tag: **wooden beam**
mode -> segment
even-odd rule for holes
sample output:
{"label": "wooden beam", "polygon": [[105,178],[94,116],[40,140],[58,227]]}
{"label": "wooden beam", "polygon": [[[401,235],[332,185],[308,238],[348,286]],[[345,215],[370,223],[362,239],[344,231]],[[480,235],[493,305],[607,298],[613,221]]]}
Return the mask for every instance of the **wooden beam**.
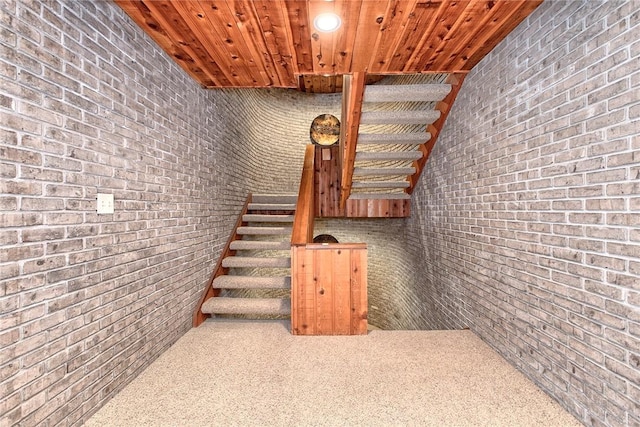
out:
{"label": "wooden beam", "polygon": [[430,154],[445,123],[449,113],[466,76],[466,73],[456,73],[449,76],[446,82],[452,85],[451,91],[442,101],[438,103],[436,108],[441,112],[440,118],[426,128],[430,135],[430,139],[419,147],[423,154],[422,158],[412,163],[416,170],[414,174],[409,177],[410,187],[405,191],[411,195],[416,186]]}
{"label": "wooden beam", "polygon": [[343,109],[347,113],[342,117],[343,121],[341,126],[345,127],[344,140],[341,144],[343,148],[342,161],[342,171],[340,208],[344,209],[346,201],[350,194],[354,169],[354,165],[356,153],[356,147],[362,107],[365,83],[366,83],[366,73],[362,72],[355,72],[351,76],[345,75],[345,82],[344,87],[348,87],[347,99],[343,99],[343,107],[347,103]]}
{"label": "wooden beam", "polygon": [[241,237],[237,232],[238,227],[246,224],[243,220],[243,216],[248,212],[248,206],[252,199],[252,195],[250,192],[238,217],[234,227],[222,251],[198,303],[197,303],[192,322],[194,328],[203,323],[211,315],[202,313],[201,309],[204,302],[211,298],[219,295],[220,291],[219,289],[213,289],[213,283],[214,279],[227,273],[229,269],[222,266],[222,260],[227,257],[235,255],[236,251],[230,249],[230,243],[241,238]]}

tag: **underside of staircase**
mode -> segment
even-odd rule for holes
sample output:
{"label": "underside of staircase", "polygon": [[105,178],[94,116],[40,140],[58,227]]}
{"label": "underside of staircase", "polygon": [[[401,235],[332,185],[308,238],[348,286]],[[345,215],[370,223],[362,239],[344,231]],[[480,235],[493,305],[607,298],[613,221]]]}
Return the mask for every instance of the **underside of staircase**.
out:
{"label": "underside of staircase", "polygon": [[346,205],[365,202],[371,204],[377,201],[396,201],[409,200],[427,159],[462,83],[463,75],[435,74],[423,76],[416,82],[389,84],[364,85],[364,76],[353,74],[345,86],[349,91],[344,98],[343,115],[347,122],[342,140],[343,164],[341,204]]}
{"label": "underside of staircase", "polygon": [[239,224],[228,244],[228,252],[222,257],[220,265],[220,274],[213,278],[212,286],[219,294],[214,298],[206,299],[202,305],[201,311],[204,315],[222,317],[265,318],[286,318],[290,316],[291,262],[290,248],[291,228],[293,222],[297,195],[287,194],[258,194],[252,196],[240,218]]}

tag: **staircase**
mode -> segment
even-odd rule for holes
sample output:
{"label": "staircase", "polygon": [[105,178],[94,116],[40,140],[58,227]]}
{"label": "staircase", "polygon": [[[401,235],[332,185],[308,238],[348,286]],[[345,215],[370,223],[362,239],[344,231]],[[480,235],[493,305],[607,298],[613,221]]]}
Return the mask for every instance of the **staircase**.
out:
{"label": "staircase", "polygon": [[293,222],[297,196],[288,194],[276,195],[261,194],[252,196],[229,245],[229,255],[220,260],[223,273],[214,278],[212,284],[213,289],[219,290],[218,296],[204,300],[200,311],[206,315],[242,317],[251,318],[282,318],[290,316],[291,262],[290,246],[291,228]]}
{"label": "staircase", "polygon": [[419,163],[428,154],[423,147],[433,136],[426,130],[441,117],[441,111],[437,109],[438,105],[452,90],[451,84],[443,83],[448,75],[436,75],[432,84],[373,85],[365,86],[363,96],[363,104],[358,132],[351,190],[348,200],[401,200],[410,199],[410,177],[420,170]]}

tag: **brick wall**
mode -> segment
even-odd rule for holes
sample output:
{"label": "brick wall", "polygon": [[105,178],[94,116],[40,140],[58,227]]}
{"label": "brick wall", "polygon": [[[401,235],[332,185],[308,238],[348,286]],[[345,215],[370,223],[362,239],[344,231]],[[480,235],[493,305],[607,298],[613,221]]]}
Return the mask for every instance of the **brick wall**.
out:
{"label": "brick wall", "polygon": [[[7,0],[0,5],[0,201],[2,217],[0,264],[0,424],[79,424],[190,328],[192,311],[248,191],[296,191],[310,122],[317,114],[340,111],[336,96],[313,96],[290,91],[206,91],[200,88],[139,30],[117,6],[107,1],[31,1]],[[115,215],[96,215],[96,193],[115,194]]]}
{"label": "brick wall", "polygon": [[413,216],[408,225],[413,246],[426,261],[420,272],[428,296],[424,301],[425,311],[433,312],[429,327],[444,328],[470,327],[587,425],[640,425],[640,195],[640,2],[546,1],[469,74],[413,198]]}

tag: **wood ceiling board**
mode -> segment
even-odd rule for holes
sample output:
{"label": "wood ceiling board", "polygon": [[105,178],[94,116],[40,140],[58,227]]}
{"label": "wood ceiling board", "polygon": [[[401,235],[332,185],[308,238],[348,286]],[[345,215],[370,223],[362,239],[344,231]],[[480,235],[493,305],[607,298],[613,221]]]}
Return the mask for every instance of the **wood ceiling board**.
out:
{"label": "wood ceiling board", "polygon": [[252,1],[246,0],[238,0],[229,4],[229,9],[232,15],[235,19],[235,24],[241,35],[250,54],[258,65],[262,64],[263,67],[260,73],[264,79],[272,85],[277,86],[283,86],[287,83],[282,81],[276,67],[273,56],[267,47],[263,30]]}
{"label": "wood ceiling board", "polygon": [[448,44],[447,41],[455,37],[456,22],[465,21],[467,9],[472,2],[469,0],[464,1],[459,1],[443,2],[438,10],[438,13],[434,20],[435,25],[431,27],[431,31],[425,34],[420,45],[420,48],[416,49],[404,70],[413,72],[428,71],[437,71],[424,66],[426,62],[439,48],[442,55],[441,47]]}
{"label": "wood ceiling board", "polygon": [[334,13],[334,3],[322,0],[319,1],[309,1],[307,10],[309,23],[311,32],[311,43],[313,71],[316,74],[335,74],[334,47],[335,32],[328,33],[316,30],[313,26],[313,18],[323,13]]}
{"label": "wood ceiling board", "polygon": [[495,2],[490,0],[473,2],[469,5],[450,31],[451,37],[444,40],[432,53],[430,58],[423,57],[419,62],[424,64],[424,70],[437,69],[449,69],[454,61],[470,43],[474,44],[478,43],[478,40],[489,36],[493,30],[493,26],[488,25],[493,21],[500,21],[512,14],[515,9],[512,7],[498,7]]}
{"label": "wood ceiling board", "polygon": [[[269,52],[273,57],[273,61],[281,83],[285,86],[292,87],[296,87],[297,80],[294,65],[295,52],[293,50],[290,35],[289,22],[284,11],[286,10],[283,0],[254,0],[253,4],[256,12],[263,32],[266,45]],[[271,7],[275,1],[278,3],[276,8]]]}
{"label": "wood ceiling board", "polygon": [[293,49],[296,53],[296,60],[294,67],[295,72],[301,74],[313,74],[313,64],[311,42],[310,34],[312,30],[308,22],[307,1],[299,1],[286,1],[286,7],[287,15],[289,23],[288,27],[291,34],[291,41],[293,45]]}
{"label": "wood ceiling board", "polygon": [[389,4],[388,0],[367,0],[362,2],[358,21],[356,27],[356,42],[353,49],[353,57],[351,65],[351,72],[356,72],[367,71],[368,66],[372,55],[374,54],[373,49],[380,34],[380,29],[387,9]]}
{"label": "wood ceiling board", "polygon": [[172,9],[171,3],[153,3],[150,8],[141,0],[116,0],[117,4],[152,38],[193,78],[206,87],[221,86],[227,86],[231,84],[225,77],[216,64],[203,62],[202,58],[210,57],[196,38],[192,37],[186,40],[178,35],[182,34],[193,34],[176,12],[173,16],[170,10],[166,13],[161,13],[154,7],[162,5],[165,9]]}
{"label": "wood ceiling board", "polygon": [[524,0],[520,8],[518,8],[514,14],[509,17],[508,21],[502,22],[495,28],[493,33],[490,33],[483,43],[474,43],[474,47],[470,49],[472,53],[467,60],[462,60],[459,62],[461,70],[469,71],[512,31],[528,16],[541,4],[543,0]]}
{"label": "wood ceiling board", "polygon": [[197,18],[203,21],[203,25],[209,36],[207,41],[216,47],[217,52],[221,52],[231,59],[230,64],[239,71],[234,72],[242,81],[242,86],[271,86],[273,83],[261,58],[256,56],[257,48],[249,41],[245,41],[243,34],[239,28],[240,21],[230,7],[237,2],[203,0],[197,1],[193,0],[184,2],[180,1],[173,3],[191,5],[191,10]]}
{"label": "wood ceiling board", "polygon": [[[206,87],[296,87],[300,85],[299,75],[339,75],[362,71],[377,74],[395,74],[429,72],[464,72],[469,70],[540,4],[541,0],[292,0],[115,0],[188,74]],[[331,8],[342,17],[343,25],[336,33],[317,33],[312,26],[312,18],[325,7]]]}
{"label": "wood ceiling board", "polygon": [[446,11],[446,2],[439,2],[421,1],[416,4],[412,13],[409,17],[402,36],[399,40],[392,58],[388,64],[387,71],[394,70],[409,72],[419,72],[418,68],[410,66],[412,56],[421,49],[436,25],[436,19],[441,9]]}
{"label": "wood ceiling board", "polygon": [[353,56],[354,48],[356,41],[356,31],[358,23],[361,6],[361,2],[348,0],[338,0],[335,4],[335,13],[339,15],[342,19],[342,31],[338,31],[335,37],[334,59],[336,74],[347,74],[351,72],[351,67]]}
{"label": "wood ceiling board", "polygon": [[236,64],[239,57],[234,58],[234,53],[226,51],[220,36],[214,32],[213,26],[202,9],[199,3],[194,1],[177,1],[172,3],[176,10],[184,20],[197,39],[200,40],[209,55],[215,63],[219,64],[221,71],[228,80],[234,86],[246,86],[248,77],[239,71],[242,64]]}
{"label": "wood ceiling board", "polygon": [[389,6],[382,24],[380,37],[377,39],[368,68],[370,73],[382,73],[388,71],[393,59],[394,54],[404,35],[409,19],[412,15],[418,0],[404,0],[400,1],[392,1]]}

